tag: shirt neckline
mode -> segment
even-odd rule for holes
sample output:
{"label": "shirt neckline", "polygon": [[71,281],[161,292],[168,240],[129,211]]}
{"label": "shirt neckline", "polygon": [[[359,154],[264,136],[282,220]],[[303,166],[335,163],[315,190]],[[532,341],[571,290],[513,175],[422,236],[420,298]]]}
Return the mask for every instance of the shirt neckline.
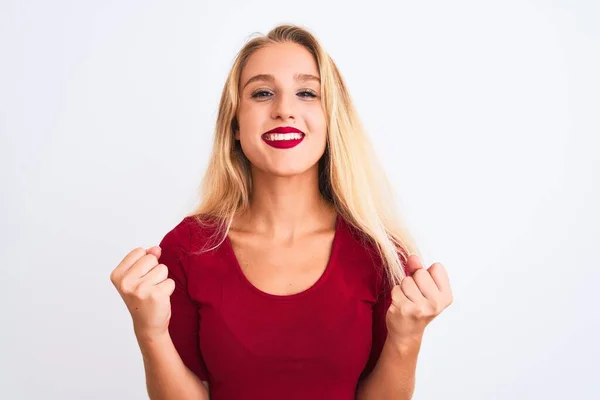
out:
{"label": "shirt neckline", "polygon": [[224,242],[226,253],[233,267],[240,276],[245,285],[253,292],[263,297],[275,300],[290,300],[305,296],[313,292],[320,287],[331,273],[334,261],[337,256],[337,252],[339,244],[342,220],[341,216],[337,213],[335,225],[333,241],[329,257],[324,271],[314,284],[302,291],[287,295],[281,295],[265,292],[257,287],[247,278],[242,269],[238,259],[234,252],[232,243],[228,235],[225,236]]}

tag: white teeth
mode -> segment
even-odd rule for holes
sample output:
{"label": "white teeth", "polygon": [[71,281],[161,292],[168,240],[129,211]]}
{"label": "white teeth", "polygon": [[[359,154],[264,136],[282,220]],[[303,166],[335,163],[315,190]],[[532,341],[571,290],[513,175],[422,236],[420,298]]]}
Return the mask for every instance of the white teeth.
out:
{"label": "white teeth", "polygon": [[270,133],[264,135],[265,139],[273,141],[292,140],[294,140],[301,139],[303,135],[300,133]]}

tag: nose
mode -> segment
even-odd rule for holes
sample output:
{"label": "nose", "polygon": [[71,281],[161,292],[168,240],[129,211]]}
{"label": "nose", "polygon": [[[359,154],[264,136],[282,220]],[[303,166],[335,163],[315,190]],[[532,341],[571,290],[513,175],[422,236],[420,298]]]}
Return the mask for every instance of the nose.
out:
{"label": "nose", "polygon": [[293,96],[282,94],[277,97],[273,103],[272,118],[285,120],[289,118],[295,118],[295,114],[293,108]]}

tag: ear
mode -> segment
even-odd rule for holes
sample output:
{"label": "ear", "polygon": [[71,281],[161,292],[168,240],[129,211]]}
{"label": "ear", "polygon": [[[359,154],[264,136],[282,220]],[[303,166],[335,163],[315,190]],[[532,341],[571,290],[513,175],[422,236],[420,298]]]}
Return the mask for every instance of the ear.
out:
{"label": "ear", "polygon": [[240,134],[239,130],[235,130],[234,135],[236,140],[240,140]]}

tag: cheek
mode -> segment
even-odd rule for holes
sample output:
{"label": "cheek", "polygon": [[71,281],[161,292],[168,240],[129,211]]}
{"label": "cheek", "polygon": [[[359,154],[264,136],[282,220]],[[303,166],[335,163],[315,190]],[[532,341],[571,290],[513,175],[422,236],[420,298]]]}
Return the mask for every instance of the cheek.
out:
{"label": "cheek", "polygon": [[243,151],[247,155],[255,153],[257,151],[260,144],[259,142],[260,138],[257,138],[252,135],[248,134],[244,132],[238,134],[239,138],[239,142]]}
{"label": "cheek", "polygon": [[311,121],[310,131],[315,135],[319,143],[325,144],[327,140],[327,125],[326,120],[324,115],[316,115]]}
{"label": "cheek", "polygon": [[238,131],[237,136],[242,150],[247,157],[252,161],[263,158],[262,152],[266,151],[262,148],[263,144],[262,139],[259,134],[256,134],[256,129],[253,129],[246,124],[245,127],[240,131]]}
{"label": "cheek", "polygon": [[241,135],[243,136],[246,134],[250,135],[251,133],[255,134],[260,131],[265,123],[269,118],[269,114],[265,107],[255,106],[247,106],[243,107],[240,107],[237,118],[238,122],[238,128],[243,131]]}
{"label": "cheek", "polygon": [[251,132],[256,131],[257,118],[253,117],[253,113],[252,110],[245,107],[241,107],[238,113],[237,119],[238,123],[238,128],[235,134],[235,138],[243,142],[247,142],[251,136]]}

